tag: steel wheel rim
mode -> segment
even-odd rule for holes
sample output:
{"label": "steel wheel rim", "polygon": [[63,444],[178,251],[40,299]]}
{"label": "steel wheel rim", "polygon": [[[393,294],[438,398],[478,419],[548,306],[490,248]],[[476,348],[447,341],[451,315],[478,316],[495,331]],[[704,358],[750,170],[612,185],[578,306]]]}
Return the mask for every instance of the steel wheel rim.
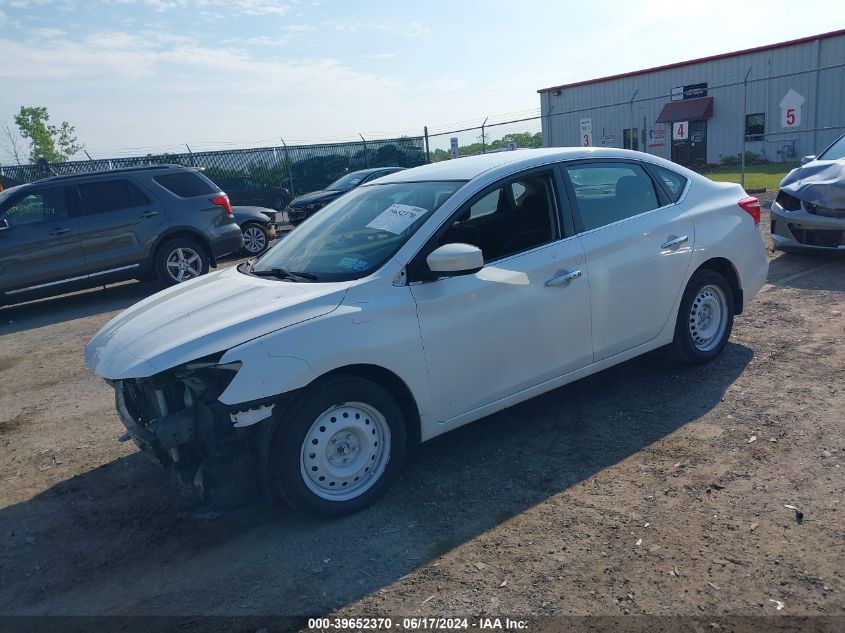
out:
{"label": "steel wheel rim", "polygon": [[688,321],[689,332],[694,345],[699,351],[706,352],[711,351],[720,345],[726,329],[728,318],[728,305],[724,291],[717,285],[706,285],[700,289],[693,300]]}
{"label": "steel wheel rim", "polygon": [[333,407],[318,416],[308,431],[302,444],[300,462],[302,478],[307,488],[321,499],[339,502],[357,498],[375,485],[385,470],[390,454],[390,429],[382,413],[370,405],[359,402],[348,402]]}
{"label": "steel wheel rim", "polygon": [[259,227],[249,227],[243,231],[244,247],[251,253],[260,253],[266,246],[267,242],[265,233]]}
{"label": "steel wheel rim", "polygon": [[180,247],[172,251],[169,255],[166,261],[166,268],[171,278],[177,282],[182,282],[200,276],[202,268],[202,260],[200,256],[194,249],[187,247]]}

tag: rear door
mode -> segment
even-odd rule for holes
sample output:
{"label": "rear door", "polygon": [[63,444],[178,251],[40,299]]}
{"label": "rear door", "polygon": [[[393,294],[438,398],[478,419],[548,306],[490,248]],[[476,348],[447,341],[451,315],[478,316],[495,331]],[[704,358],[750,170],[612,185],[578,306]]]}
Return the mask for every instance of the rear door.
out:
{"label": "rear door", "polygon": [[82,251],[76,214],[78,204],[74,205],[75,190],[66,186],[48,186],[32,188],[7,200],[0,209],[0,291],[14,299],[31,292],[49,292],[53,286],[59,287],[70,280],[83,278],[86,273],[86,266]]}
{"label": "rear door", "polygon": [[694,242],[693,220],[675,202],[682,192],[685,179],[680,175],[669,172],[682,181],[672,191],[657,182],[640,162],[603,160],[564,163],[563,170],[573,202],[576,225],[585,254],[590,283],[591,318],[594,358],[598,361],[651,341],[660,333],[682,288],[691,260]]}
{"label": "rear door", "polygon": [[82,205],[82,214],[79,221],[80,235],[83,252],[91,273],[104,273],[135,270],[148,257],[156,238],[169,228],[167,218],[157,201],[139,188],[136,184],[126,178],[110,178],[77,185]]}

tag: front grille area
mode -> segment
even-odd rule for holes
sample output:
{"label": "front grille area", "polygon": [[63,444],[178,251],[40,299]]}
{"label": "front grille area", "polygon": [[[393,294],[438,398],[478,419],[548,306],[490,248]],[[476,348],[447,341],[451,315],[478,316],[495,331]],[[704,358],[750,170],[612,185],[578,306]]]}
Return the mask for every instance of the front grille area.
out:
{"label": "front grille area", "polygon": [[791,211],[799,211],[801,208],[801,201],[797,198],[781,190],[776,197],[776,201],[784,210]]}
{"label": "front grille area", "polygon": [[832,248],[836,248],[841,245],[845,245],[845,231],[841,230],[830,230],[808,229],[800,228],[798,225],[790,223],[787,227],[798,242],[805,245]]}

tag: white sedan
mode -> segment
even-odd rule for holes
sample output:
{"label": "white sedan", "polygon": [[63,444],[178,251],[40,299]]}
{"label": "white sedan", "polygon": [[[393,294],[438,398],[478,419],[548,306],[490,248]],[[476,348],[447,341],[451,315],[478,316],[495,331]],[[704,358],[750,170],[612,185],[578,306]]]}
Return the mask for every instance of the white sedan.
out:
{"label": "white sedan", "polygon": [[713,182],[676,164],[640,152],[606,149],[525,150],[464,158],[401,171],[366,185],[333,202],[258,259],[169,288],[129,308],[106,325],[85,348],[87,365],[114,386],[118,412],[130,438],[217,504],[241,501],[262,488],[270,498],[314,515],[330,517],[357,511],[378,497],[396,477],[409,446],[664,345],[673,345],[682,361],[699,364],[715,358],[727,344],[733,321],[763,285],[768,269],[758,202],[735,184]]}

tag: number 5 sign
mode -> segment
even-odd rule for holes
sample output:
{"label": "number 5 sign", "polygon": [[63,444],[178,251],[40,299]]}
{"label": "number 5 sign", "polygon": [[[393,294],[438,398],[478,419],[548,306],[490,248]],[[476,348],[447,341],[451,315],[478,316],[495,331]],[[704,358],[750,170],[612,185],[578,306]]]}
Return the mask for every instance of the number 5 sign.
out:
{"label": "number 5 sign", "polygon": [[688,121],[682,121],[678,122],[673,122],[672,135],[673,140],[685,140],[689,137],[688,126]]}
{"label": "number 5 sign", "polygon": [[781,109],[781,127],[785,128],[792,127],[799,127],[801,124],[801,114],[803,103],[806,101],[804,97],[791,88],[786,94],[779,104]]}

